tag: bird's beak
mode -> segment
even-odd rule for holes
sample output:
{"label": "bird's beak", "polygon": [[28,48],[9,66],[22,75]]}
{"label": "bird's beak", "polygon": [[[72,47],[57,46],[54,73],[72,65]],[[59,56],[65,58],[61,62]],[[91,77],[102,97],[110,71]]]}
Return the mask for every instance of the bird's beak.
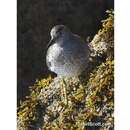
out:
{"label": "bird's beak", "polygon": [[46,47],[47,47],[47,49],[53,44],[54,44],[55,39],[54,38],[50,40]]}

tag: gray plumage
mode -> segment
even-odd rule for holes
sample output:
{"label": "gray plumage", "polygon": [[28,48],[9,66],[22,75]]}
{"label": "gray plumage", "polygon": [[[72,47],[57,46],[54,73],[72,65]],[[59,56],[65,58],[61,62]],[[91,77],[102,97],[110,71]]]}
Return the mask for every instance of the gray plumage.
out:
{"label": "gray plumage", "polygon": [[50,33],[51,35],[51,39],[49,43],[46,58],[46,62],[49,69],[50,70],[53,72],[55,72],[58,76],[62,76],[71,77],[80,75],[86,68],[88,63],[89,55],[89,48],[87,44],[78,36],[72,33],[66,26],[62,25],[57,25],[53,27]]}

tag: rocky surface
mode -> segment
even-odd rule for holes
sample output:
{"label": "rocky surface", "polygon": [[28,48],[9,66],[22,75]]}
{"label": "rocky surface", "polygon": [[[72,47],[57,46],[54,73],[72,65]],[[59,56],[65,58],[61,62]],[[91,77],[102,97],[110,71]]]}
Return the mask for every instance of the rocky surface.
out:
{"label": "rocky surface", "polygon": [[89,36],[92,38],[99,29],[101,25],[100,21],[106,17],[105,11],[108,9],[113,8],[114,3],[113,0],[59,0],[18,0],[18,9],[17,13],[18,17],[18,25],[17,23],[18,31],[18,47],[18,59],[17,57],[18,65],[18,103],[19,105],[19,100],[24,98],[25,96],[29,94],[29,90],[28,86],[33,85],[37,77],[38,79],[42,77],[44,78],[48,76],[48,74],[52,74],[47,68],[45,61],[46,48],[45,47],[48,42],[50,39],[50,31],[53,26],[57,24],[64,24],[69,27],[72,31],[74,33],[78,34],[85,39]]}
{"label": "rocky surface", "polygon": [[[48,78],[44,78],[40,80],[37,80],[35,84],[30,88],[30,96],[27,96],[25,101],[20,103],[20,107],[18,109],[18,130],[113,130],[114,128],[114,79],[114,26],[113,28],[114,20],[114,16],[113,11],[107,11],[108,17],[107,19],[102,21],[102,28],[98,32],[90,43],[91,55],[89,63],[87,70],[82,73],[79,77],[68,78],[62,79],[60,77],[56,77],[48,76]],[[64,89],[66,87],[67,97],[65,98],[65,93]],[[64,103],[67,98],[67,105]]]}

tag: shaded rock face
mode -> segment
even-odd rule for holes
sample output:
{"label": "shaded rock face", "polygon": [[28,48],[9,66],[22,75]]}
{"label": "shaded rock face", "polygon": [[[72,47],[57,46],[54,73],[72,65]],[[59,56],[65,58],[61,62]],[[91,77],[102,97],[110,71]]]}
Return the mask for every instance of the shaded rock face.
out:
{"label": "shaded rock face", "polygon": [[52,27],[57,24],[64,24],[69,27],[72,31],[73,32],[78,34],[84,38],[85,39],[89,36],[93,37],[94,35],[100,27],[100,23],[101,19],[104,19],[105,15],[105,11],[108,9],[113,8],[113,0],[82,0],[78,1],[72,0],[63,0],[65,1],[57,0],[18,0],[18,13],[17,11],[18,19],[18,26],[17,24],[18,32],[18,37],[17,42],[18,46],[18,58],[17,56],[18,62],[18,103],[19,105],[19,100],[23,98],[24,96],[28,94],[28,86],[32,85],[34,82],[36,78],[46,77],[49,73],[51,73],[47,68],[45,61],[46,48],[45,47],[48,42],[50,38],[50,34],[49,34]]}

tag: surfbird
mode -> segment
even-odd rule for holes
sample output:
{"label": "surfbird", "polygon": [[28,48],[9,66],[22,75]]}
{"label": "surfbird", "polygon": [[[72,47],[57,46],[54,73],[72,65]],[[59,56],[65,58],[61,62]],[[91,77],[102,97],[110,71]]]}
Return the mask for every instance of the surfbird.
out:
{"label": "surfbird", "polygon": [[59,76],[64,77],[69,77],[78,76],[86,69],[89,59],[89,48],[87,43],[80,38],[81,37],[77,35],[72,33],[69,28],[63,25],[57,25],[53,27],[50,33],[51,37],[51,39],[49,43],[48,44],[47,49],[46,62],[49,69],[50,70],[55,73]]}

